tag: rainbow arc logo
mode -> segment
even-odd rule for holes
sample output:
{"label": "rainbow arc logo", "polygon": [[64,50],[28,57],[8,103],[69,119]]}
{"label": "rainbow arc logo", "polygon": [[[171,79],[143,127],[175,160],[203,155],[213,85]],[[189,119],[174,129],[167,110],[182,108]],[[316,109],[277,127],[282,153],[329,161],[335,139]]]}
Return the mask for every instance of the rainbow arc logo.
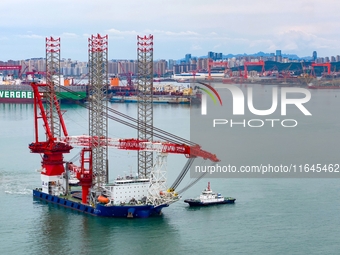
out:
{"label": "rainbow arc logo", "polygon": [[200,82],[198,83],[206,87],[199,87],[197,88],[205,92],[206,94],[204,94],[202,94],[201,110],[201,114],[204,115],[208,114],[207,113],[207,104],[206,102],[207,100],[206,93],[207,93],[214,103],[214,104],[218,104],[217,103],[216,97],[218,100],[220,105],[222,106],[222,101],[220,96],[218,92],[210,85]]}

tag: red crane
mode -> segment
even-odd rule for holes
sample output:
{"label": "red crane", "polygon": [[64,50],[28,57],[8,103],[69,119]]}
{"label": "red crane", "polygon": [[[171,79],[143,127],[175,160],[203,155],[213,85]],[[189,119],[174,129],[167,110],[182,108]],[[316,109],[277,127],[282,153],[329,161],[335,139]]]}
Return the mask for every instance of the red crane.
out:
{"label": "red crane", "polygon": [[36,70],[29,72],[24,73],[26,74],[26,82],[29,74],[30,75],[31,75],[33,80],[33,82],[36,75],[41,75],[46,77],[46,72],[44,71],[34,71]]}
{"label": "red crane", "polygon": [[224,66],[227,71],[228,67],[228,62],[222,61],[224,62],[216,62],[211,59],[209,59],[208,62],[208,79],[212,79],[211,74],[211,68],[214,66]]}
{"label": "red crane", "polygon": [[56,138],[56,141],[64,143],[75,146],[88,147],[95,143],[99,142],[101,146],[108,146],[114,148],[125,150],[146,151],[151,151],[165,153],[184,154],[188,158],[192,158],[199,157],[210,160],[214,162],[220,162],[216,155],[206,151],[202,150],[200,146],[196,144],[192,145],[182,144],[178,144],[173,142],[155,141],[151,142],[146,140],[141,140],[132,138],[126,139],[117,139],[101,137],[100,139],[84,135],[83,135],[81,136],[73,136],[63,137]]}
{"label": "red crane", "polygon": [[[46,84],[41,84],[31,83],[34,95],[34,112],[35,134],[35,141],[29,145],[29,149],[30,149],[32,153],[36,153],[43,154],[42,167],[43,171],[41,172],[48,177],[58,176],[64,173],[63,158],[63,153],[69,153],[73,147],[70,145],[63,142],[58,142],[54,136],[50,122],[52,123],[50,119],[51,115],[45,110],[42,96],[39,92],[39,87],[46,87]],[[68,134],[64,121],[62,117],[62,113],[60,109],[57,97],[54,95],[53,103],[57,110],[60,123],[62,130],[64,136],[68,136]],[[43,119],[43,125],[45,129],[46,137],[46,141],[39,141],[39,132],[38,123],[39,119]],[[38,114],[38,107],[40,110],[40,114]]]}
{"label": "red crane", "polygon": [[327,67],[327,74],[330,74],[331,72],[331,65],[328,61],[327,63],[313,63],[311,64],[313,71],[313,73],[315,73],[314,71],[314,67],[318,66]]}
{"label": "red crane", "polygon": [[[63,157],[63,153],[69,153],[73,146],[78,146],[83,147],[81,154],[81,166],[76,168],[73,164],[71,167],[75,168],[82,190],[82,200],[85,204],[92,184],[92,144],[103,146],[107,146],[119,149],[141,151],[150,151],[164,153],[184,154],[188,158],[193,158],[200,157],[204,159],[208,159],[214,162],[220,161],[215,155],[209,152],[202,150],[200,146],[196,144],[189,145],[172,142],[164,142],[158,141],[150,142],[146,140],[130,139],[114,139],[105,137],[77,136],[69,136],[66,127],[58,101],[54,94],[53,104],[57,111],[60,124],[62,129],[63,137],[57,137],[52,131],[53,122],[49,119],[50,115],[45,108],[43,102],[43,96],[39,92],[39,87],[46,87],[46,84],[31,83],[34,94],[34,112],[35,134],[35,141],[28,146],[32,153],[36,153],[43,154],[42,161],[42,175],[44,175],[43,181],[52,182],[59,176],[65,172]],[[46,141],[39,141],[38,119],[42,119],[46,135]],[[37,113],[39,108],[40,114]]]}
{"label": "red crane", "polygon": [[21,65],[1,65],[0,67],[0,71],[14,70],[18,70],[18,75],[20,79],[22,75],[21,71],[22,67]]}
{"label": "red crane", "polygon": [[262,73],[266,72],[265,71],[264,66],[265,65],[263,60],[259,60],[261,61],[253,62],[244,62],[244,76],[247,80],[248,76],[248,74],[247,67],[250,66],[260,66],[258,65],[262,66]]}
{"label": "red crane", "polygon": [[[219,161],[216,155],[203,150],[196,144],[154,127],[152,123],[145,123],[145,128],[152,128],[153,136],[166,141],[162,142],[153,141],[153,138],[125,139],[112,139],[107,137],[108,117],[126,125],[139,129],[140,121],[117,111],[119,118],[115,119],[107,113],[112,109],[107,105],[107,101],[102,101],[103,83],[104,78],[100,76],[108,68],[102,68],[104,61],[107,62],[107,36],[103,37],[99,36],[91,36],[89,50],[90,58],[91,90],[93,97],[90,104],[80,104],[90,111],[90,125],[89,136],[83,136],[73,137],[69,136],[63,119],[63,115],[56,96],[56,90],[59,85],[52,79],[47,79],[47,84],[32,83],[34,98],[34,110],[35,140],[29,146],[30,152],[42,154],[42,168],[41,172],[42,188],[33,191],[34,196],[49,201],[59,203],[59,199],[63,199],[63,205],[68,202],[72,204],[65,206],[77,209],[81,206],[85,212],[97,215],[101,213],[99,208],[103,208],[97,195],[107,192],[111,194],[111,202],[116,199],[115,193],[107,188],[108,182],[108,163],[100,164],[104,154],[108,147],[146,152],[150,151],[159,153],[154,167],[150,168],[150,174],[145,176],[150,184],[147,190],[143,190],[141,195],[147,195],[147,199],[144,203],[157,213],[163,207],[180,199],[174,191],[190,167],[194,158],[201,157],[215,162]],[[63,153],[69,153],[73,146],[82,146],[80,167],[76,167],[76,176],[80,183],[82,191],[82,199],[83,205],[78,204],[76,208],[71,200],[63,197],[71,195],[68,190],[69,182],[73,177],[64,168]],[[162,192],[166,190],[166,181],[164,164],[167,153],[184,154],[189,159],[179,176],[166,194]],[[58,72],[58,62],[60,62],[60,39],[47,39],[47,71],[47,78],[53,78]],[[42,120],[46,137],[41,141],[39,137],[38,122]],[[111,210],[116,207],[112,203]],[[98,171],[98,165],[103,166]],[[128,216],[133,213],[127,211]],[[128,120],[122,120],[122,116]],[[96,150],[100,148],[106,150]],[[114,214],[110,211],[110,216]],[[152,78],[149,74],[148,78]]]}
{"label": "red crane", "polygon": [[127,80],[127,86],[131,89],[135,88],[134,87],[134,85],[132,79],[132,72],[126,72],[124,67],[122,63],[120,61],[119,63],[121,70],[122,68],[122,73],[118,73],[122,76],[125,76]]}

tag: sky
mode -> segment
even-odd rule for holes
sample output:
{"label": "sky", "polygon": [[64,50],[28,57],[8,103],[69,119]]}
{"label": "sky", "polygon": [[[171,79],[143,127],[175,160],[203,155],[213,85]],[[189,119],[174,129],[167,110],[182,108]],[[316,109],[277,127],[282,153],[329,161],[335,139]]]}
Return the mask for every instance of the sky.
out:
{"label": "sky", "polygon": [[295,54],[300,57],[311,56],[313,51],[317,51],[319,57],[333,56],[340,55],[340,19],[339,15],[340,1],[336,0],[203,0],[125,0],[121,1],[113,0],[1,0],[0,31],[0,61],[28,59],[45,56],[45,37],[61,37],[61,58],[69,58],[73,60],[88,61],[88,38],[93,34],[109,35],[109,59],[137,59],[137,35],[143,36],[152,34],[154,38],[154,60],[163,59],[180,59],[189,53],[197,57],[206,56],[209,51],[218,52],[225,54],[252,54],[261,51],[269,53],[281,50],[283,54]]}

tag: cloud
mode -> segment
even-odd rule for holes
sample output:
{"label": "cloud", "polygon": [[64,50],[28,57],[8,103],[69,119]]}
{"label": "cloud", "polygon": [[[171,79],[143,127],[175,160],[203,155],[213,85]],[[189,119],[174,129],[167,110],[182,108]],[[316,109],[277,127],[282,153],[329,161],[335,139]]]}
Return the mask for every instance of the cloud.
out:
{"label": "cloud", "polygon": [[325,48],[334,48],[334,49],[338,47],[338,40],[324,38],[315,34],[309,33],[302,31],[294,30],[290,30],[286,31],[280,33],[276,35],[275,41],[278,47],[280,47],[284,50],[297,52],[302,51],[306,49],[310,50],[315,49],[315,50]]}
{"label": "cloud", "polygon": [[126,35],[135,35],[139,34],[135,31],[134,30],[130,31],[121,31],[114,28],[112,28],[105,31],[105,32],[110,35],[110,34],[113,35],[117,35],[121,36]]}
{"label": "cloud", "polygon": [[222,46],[222,44],[216,44],[218,45],[214,45],[213,48],[215,50],[220,49]]}
{"label": "cloud", "polygon": [[[340,7],[340,1],[330,0],[319,1],[315,0],[278,0],[264,1],[244,0],[235,2],[231,0],[216,0],[212,1],[200,0],[185,1],[181,0],[165,1],[146,0],[142,2],[133,0],[118,1],[102,0],[99,4],[90,0],[76,1],[62,0],[56,1],[32,0],[28,6],[24,0],[3,1],[2,6],[6,11],[0,17],[0,40],[5,43],[10,42],[2,52],[3,58],[25,58],[24,54],[20,54],[16,49],[30,44],[36,46],[39,40],[43,45],[45,36],[54,35],[68,40],[63,41],[65,49],[72,46],[78,50],[80,43],[87,45],[87,38],[96,33],[108,34],[111,45],[116,45],[110,50],[124,57],[134,56],[135,51],[136,35],[154,35],[154,42],[161,58],[176,58],[192,51],[196,54],[201,54],[215,50],[226,54],[233,53],[267,51],[273,52],[277,49],[304,56],[310,55],[313,50],[318,50],[319,56],[327,55],[335,55],[340,53],[338,29],[340,22],[338,14]],[[68,13],[57,20],[48,12],[43,12],[38,15],[31,15],[28,19],[26,13],[36,13],[36,6],[45,10],[51,10],[55,13],[65,13],[65,5]],[[86,58],[86,50],[78,51],[73,49],[66,53],[73,58]],[[16,12],[16,19],[11,18]],[[150,16],[150,9],[159,11],[153,11]],[[33,54],[32,48],[28,54]]]}
{"label": "cloud", "polygon": [[118,30],[114,28],[112,28],[104,31],[110,35],[123,36],[129,36],[134,35],[132,36],[141,35],[147,35],[151,34],[157,36],[164,36],[168,37],[177,36],[184,37],[188,36],[190,37],[194,36],[199,38],[200,34],[194,31],[178,31],[158,30],[153,30],[147,29],[139,31],[131,30]]}
{"label": "cloud", "polygon": [[[32,33],[28,33],[30,34],[25,34],[17,35],[17,37],[29,39],[44,39],[48,36],[35,34]],[[65,32],[58,35],[52,35],[52,37],[57,38],[59,37],[64,39],[65,38],[76,38],[80,37],[78,35],[74,33]]]}
{"label": "cloud", "polygon": [[63,33],[58,37],[65,38],[77,38],[80,36],[76,35],[78,34],[65,32]]}
{"label": "cloud", "polygon": [[45,36],[34,34],[28,34],[24,35],[16,35],[21,38],[34,39],[40,39],[45,38]]}
{"label": "cloud", "polygon": [[187,36],[194,37],[192,36],[196,37],[199,37],[200,35],[199,33],[192,31],[182,31],[178,32],[166,31],[157,31],[156,29],[155,33],[158,34],[169,36],[179,36],[183,37]]}
{"label": "cloud", "polygon": [[194,51],[200,50],[204,49],[200,46],[201,45],[196,44],[192,45],[190,49]]}

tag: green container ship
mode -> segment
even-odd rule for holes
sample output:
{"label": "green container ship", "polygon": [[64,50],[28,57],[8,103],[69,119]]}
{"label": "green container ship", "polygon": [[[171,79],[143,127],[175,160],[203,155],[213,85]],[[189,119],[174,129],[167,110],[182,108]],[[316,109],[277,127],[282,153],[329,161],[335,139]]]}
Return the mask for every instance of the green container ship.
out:
{"label": "green container ship", "polygon": [[[28,84],[14,85],[10,85],[4,84],[0,86],[0,103],[33,103],[33,91],[30,85]],[[58,91],[56,93],[59,100],[64,103],[78,101],[85,101],[87,98],[87,85],[71,85],[67,86],[60,86]],[[45,93],[42,90],[41,93]]]}

